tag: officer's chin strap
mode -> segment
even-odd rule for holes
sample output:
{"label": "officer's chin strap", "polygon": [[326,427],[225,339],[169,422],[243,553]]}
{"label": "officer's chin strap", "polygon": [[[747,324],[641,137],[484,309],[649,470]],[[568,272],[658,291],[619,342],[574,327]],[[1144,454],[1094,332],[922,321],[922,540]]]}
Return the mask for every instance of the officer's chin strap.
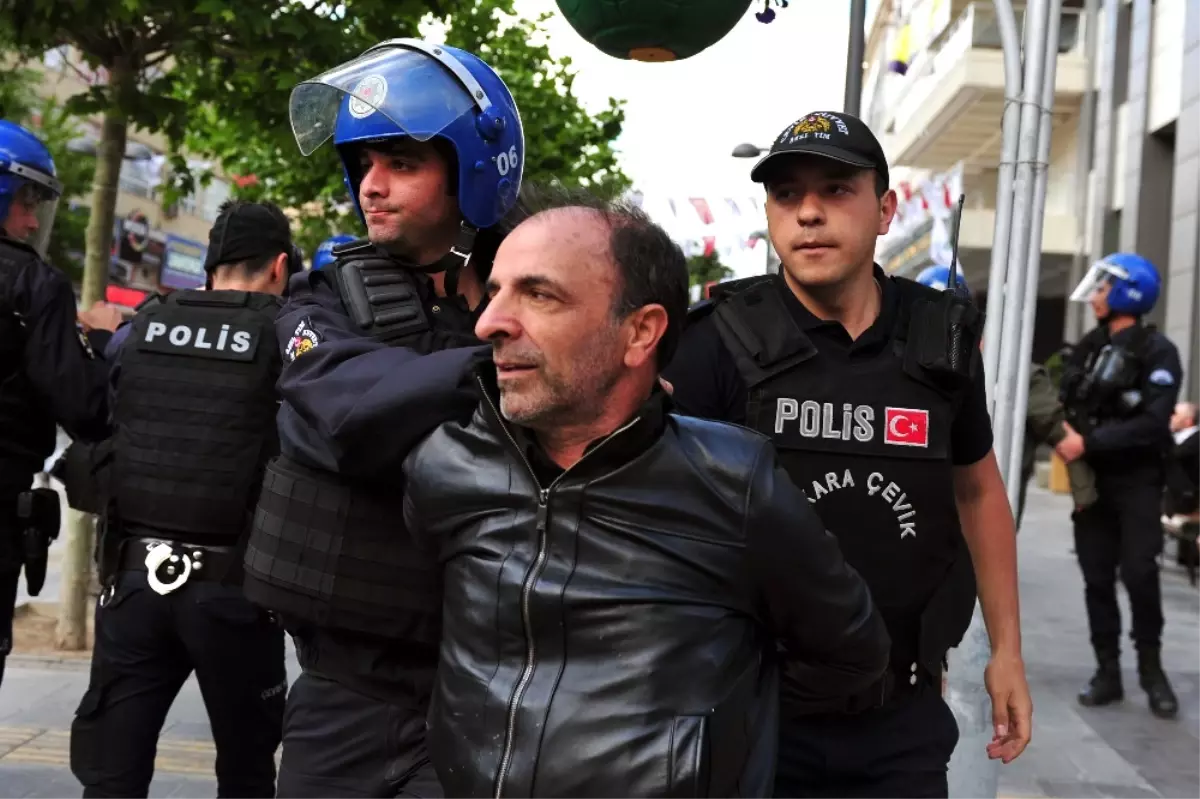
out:
{"label": "officer's chin strap", "polygon": [[447,297],[455,297],[458,293],[458,282],[461,271],[468,263],[473,249],[478,229],[462,221],[455,241],[449,252],[437,261],[419,269],[427,274],[445,273],[445,292]]}

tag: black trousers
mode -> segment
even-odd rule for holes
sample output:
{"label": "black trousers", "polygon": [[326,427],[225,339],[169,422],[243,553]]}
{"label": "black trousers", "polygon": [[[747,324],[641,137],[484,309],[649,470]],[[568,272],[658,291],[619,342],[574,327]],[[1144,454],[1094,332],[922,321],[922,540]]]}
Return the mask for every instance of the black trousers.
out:
{"label": "black trousers", "polygon": [[11,653],[13,642],[13,618],[22,570],[20,523],[16,516],[16,510],[18,489],[0,488],[0,685],[2,685],[7,655]]}
{"label": "black trousers", "polygon": [[957,723],[937,688],[928,685],[915,694],[897,698],[882,708],[853,715],[781,719],[781,734],[774,795],[778,797],[948,797],[947,765],[959,738]]}
{"label": "black trousers", "polygon": [[[5,564],[0,564],[0,686],[2,686],[7,656],[11,653],[13,644],[13,619],[21,572],[20,567],[15,568]],[[5,535],[4,531],[0,530],[0,535]]]}
{"label": "black trousers", "polygon": [[284,723],[283,754],[280,766],[278,796],[282,798],[332,797],[440,797],[444,796],[428,756],[425,739],[425,713],[415,708],[387,703],[352,690],[335,681],[306,671],[296,680],[288,696]]}
{"label": "black trousers", "polygon": [[84,786],[84,797],[146,797],[153,774],[157,740],[170,706],[194,669],[211,723],[217,753],[215,767],[219,797],[273,797],[275,792],[275,752],[279,745],[287,686],[283,630],[243,596],[239,588],[210,581],[192,580],[164,597],[149,588],[145,572],[127,571],[118,574],[112,595],[97,606],[90,684],[76,713],[71,732],[71,770]]}
{"label": "black trousers", "polygon": [[1160,647],[1163,621],[1159,567],[1156,559],[1163,550],[1163,533],[1160,519],[1163,485],[1156,472],[1119,478],[1100,476],[1098,482],[1099,502],[1073,514],[1075,549],[1085,582],[1085,599],[1092,644],[1099,658],[1118,658],[1121,621],[1116,592],[1116,581],[1118,574],[1129,595],[1132,617],[1132,637],[1137,650],[1154,650]]}

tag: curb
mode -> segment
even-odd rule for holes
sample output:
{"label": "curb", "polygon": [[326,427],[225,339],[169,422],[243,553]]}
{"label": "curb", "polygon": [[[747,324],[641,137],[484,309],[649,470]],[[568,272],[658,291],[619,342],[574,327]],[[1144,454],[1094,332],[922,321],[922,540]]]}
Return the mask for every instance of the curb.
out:
{"label": "curb", "polygon": [[91,652],[82,653],[76,654],[50,655],[34,655],[10,654],[6,660],[6,667],[60,671],[86,671],[90,669],[91,663]]}

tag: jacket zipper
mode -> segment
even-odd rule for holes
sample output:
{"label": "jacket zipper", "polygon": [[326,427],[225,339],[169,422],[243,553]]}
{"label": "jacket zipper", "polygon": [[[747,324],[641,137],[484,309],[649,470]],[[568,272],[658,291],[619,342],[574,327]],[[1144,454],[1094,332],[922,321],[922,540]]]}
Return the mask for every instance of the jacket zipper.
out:
{"label": "jacket zipper", "polygon": [[495,787],[495,799],[501,799],[505,780],[511,766],[514,746],[517,709],[531,680],[536,661],[536,646],[533,635],[529,604],[533,586],[539,578],[547,558],[548,503],[553,490],[572,469],[607,443],[639,422],[641,417],[637,417],[612,433],[588,452],[574,465],[564,470],[548,487],[543,489],[531,464],[505,423],[498,409],[488,393],[482,379],[478,379],[482,392],[498,423],[527,469],[539,493],[536,520],[536,527],[538,535],[538,548],[534,563],[528,574],[522,587],[521,598],[521,608],[523,627],[527,645],[526,662],[509,704],[505,741]]}

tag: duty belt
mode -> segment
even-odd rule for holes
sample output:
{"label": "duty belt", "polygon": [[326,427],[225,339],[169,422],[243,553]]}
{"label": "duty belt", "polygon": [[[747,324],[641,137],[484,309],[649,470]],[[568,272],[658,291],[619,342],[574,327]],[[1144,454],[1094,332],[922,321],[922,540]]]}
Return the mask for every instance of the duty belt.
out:
{"label": "duty belt", "polygon": [[124,571],[139,571],[147,573],[148,583],[153,590],[162,595],[171,593],[192,579],[219,581],[225,578],[237,564],[238,556],[237,548],[191,545],[186,543],[146,537],[133,537],[123,542],[119,568]]}

